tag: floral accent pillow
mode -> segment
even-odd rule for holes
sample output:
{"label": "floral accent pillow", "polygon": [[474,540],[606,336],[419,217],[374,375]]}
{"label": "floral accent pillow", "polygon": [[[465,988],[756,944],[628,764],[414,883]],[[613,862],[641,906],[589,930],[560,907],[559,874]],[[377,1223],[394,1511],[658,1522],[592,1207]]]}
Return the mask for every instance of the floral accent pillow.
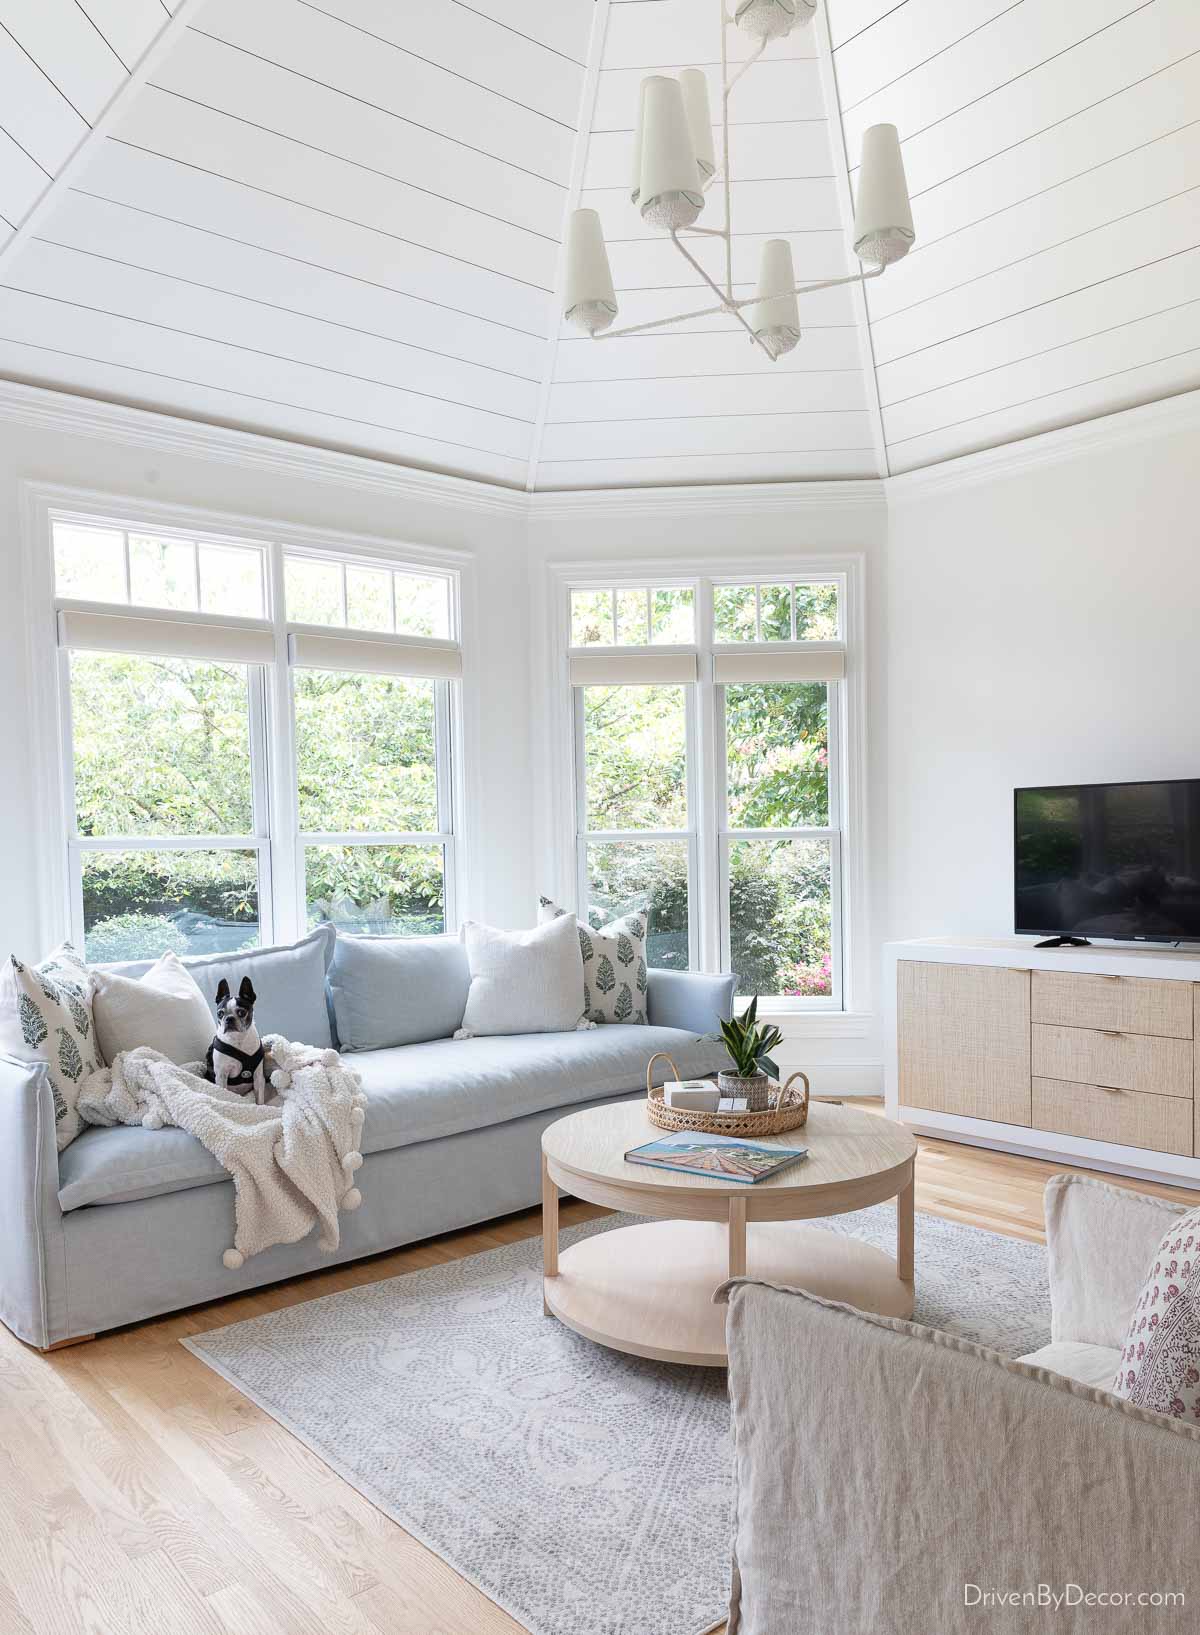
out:
{"label": "floral accent pillow", "polygon": [[77,1108],[80,1089],[86,1076],[100,1067],[91,1003],[91,977],[85,963],[69,944],[62,945],[37,966],[27,966],[13,955],[0,966],[0,1047],[20,1060],[46,1062],[55,1105],[57,1149],[61,1152],[83,1128]]}
{"label": "floral accent pillow", "polygon": [[1149,1270],[1143,1291],[1133,1312],[1111,1391],[1139,1406],[1173,1417],[1200,1423],[1200,1208],[1179,1217],[1164,1234]]}
{"label": "floral accent pillow", "polygon": [[[645,957],[648,916],[647,912],[635,912],[622,917],[599,929],[579,924],[578,928],[584,971],[584,1012],[586,1019],[598,1024],[647,1024],[648,974]],[[539,925],[563,916],[567,912],[545,896],[539,898]]]}

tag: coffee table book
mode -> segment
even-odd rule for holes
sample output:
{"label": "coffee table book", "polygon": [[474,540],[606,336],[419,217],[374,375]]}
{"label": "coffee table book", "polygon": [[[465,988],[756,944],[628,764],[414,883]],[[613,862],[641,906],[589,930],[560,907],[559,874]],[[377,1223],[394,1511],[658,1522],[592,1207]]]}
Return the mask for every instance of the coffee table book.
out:
{"label": "coffee table book", "polygon": [[677,1132],[626,1151],[626,1162],[703,1177],[752,1184],[777,1173],[807,1156],[807,1148],[789,1149],[752,1143],[733,1136],[709,1135],[693,1132]]}

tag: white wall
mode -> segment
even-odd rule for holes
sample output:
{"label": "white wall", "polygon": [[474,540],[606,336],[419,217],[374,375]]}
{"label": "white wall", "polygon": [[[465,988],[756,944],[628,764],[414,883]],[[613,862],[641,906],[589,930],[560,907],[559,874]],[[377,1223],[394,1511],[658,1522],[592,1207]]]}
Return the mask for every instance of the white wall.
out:
{"label": "white wall", "polygon": [[532,894],[528,708],[529,602],[523,519],[519,510],[482,510],[453,496],[438,502],[379,486],[318,479],[261,463],[238,463],[12,423],[0,425],[0,695],[6,703],[0,715],[0,882],[4,949],[33,951],[40,944],[32,829],[44,816],[33,810],[26,702],[25,604],[22,581],[20,484],[28,478],[248,516],[267,524],[290,522],[391,539],[469,551],[474,562],[476,619],[470,661],[485,680],[477,689],[477,711],[468,721],[478,794],[469,830],[467,914],[506,926],[527,925]]}
{"label": "white wall", "polygon": [[1197,542],[1200,488],[1195,429],[1179,429],[1182,416],[1132,410],[1067,458],[976,481],[946,493],[921,484],[891,504],[887,561],[888,936],[1012,934],[1012,793],[1018,785],[1200,776],[1200,550]]}

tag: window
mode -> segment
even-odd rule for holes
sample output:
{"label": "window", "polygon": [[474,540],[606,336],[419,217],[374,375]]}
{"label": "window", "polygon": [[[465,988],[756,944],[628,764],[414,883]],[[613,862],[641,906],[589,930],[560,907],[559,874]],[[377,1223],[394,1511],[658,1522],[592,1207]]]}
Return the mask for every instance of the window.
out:
{"label": "window", "polygon": [[[713,579],[665,589],[570,587],[567,614],[570,676],[575,719],[577,893],[593,925],[636,908],[649,912],[648,962],[653,966],[733,969],[742,995],[765,995],[795,1009],[841,1005],[843,782],[840,753],[845,657],[842,634],[846,576],[825,579],[734,582]],[[671,621],[670,643],[656,637],[655,599],[670,597]]]}
{"label": "window", "polygon": [[445,930],[454,924],[455,866],[451,752],[457,709],[456,575],[384,559],[124,526],[51,513],[53,580],[59,635],[69,920],[90,961],[237,950],[329,920],[347,929],[404,934]]}

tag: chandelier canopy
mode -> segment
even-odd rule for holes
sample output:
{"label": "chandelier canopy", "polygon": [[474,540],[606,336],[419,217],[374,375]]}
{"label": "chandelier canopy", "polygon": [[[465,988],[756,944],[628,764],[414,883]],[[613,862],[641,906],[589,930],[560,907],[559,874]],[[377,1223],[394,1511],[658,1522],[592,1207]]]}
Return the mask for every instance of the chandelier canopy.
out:
{"label": "chandelier canopy", "polygon": [[[789,241],[778,237],[763,244],[756,295],[735,298],[732,271],[732,178],[730,172],[729,104],[732,90],[772,42],[811,22],[817,0],[739,0],[732,15],[721,5],[721,156],[715,151],[707,79],[701,69],[684,69],[677,78],[654,73],[641,82],[635,132],[630,200],[647,223],[661,229],[719,300],[717,305],[614,331],[618,307],[600,219],[593,209],[575,209],[568,223],[564,317],[596,340],[639,333],[719,312],[733,317],[772,362],[792,350],[800,340],[799,295],[875,277],[908,253],[916,238],[896,126],[881,123],[864,131],[853,231],[853,250],[864,267],[847,277],[797,284]],[[684,234],[724,241],[724,279],[718,282],[681,240]],[[725,224],[718,228],[698,226],[708,188],[719,179],[724,192]],[[728,31],[733,25],[758,42],[748,59],[731,75],[728,60]]]}

